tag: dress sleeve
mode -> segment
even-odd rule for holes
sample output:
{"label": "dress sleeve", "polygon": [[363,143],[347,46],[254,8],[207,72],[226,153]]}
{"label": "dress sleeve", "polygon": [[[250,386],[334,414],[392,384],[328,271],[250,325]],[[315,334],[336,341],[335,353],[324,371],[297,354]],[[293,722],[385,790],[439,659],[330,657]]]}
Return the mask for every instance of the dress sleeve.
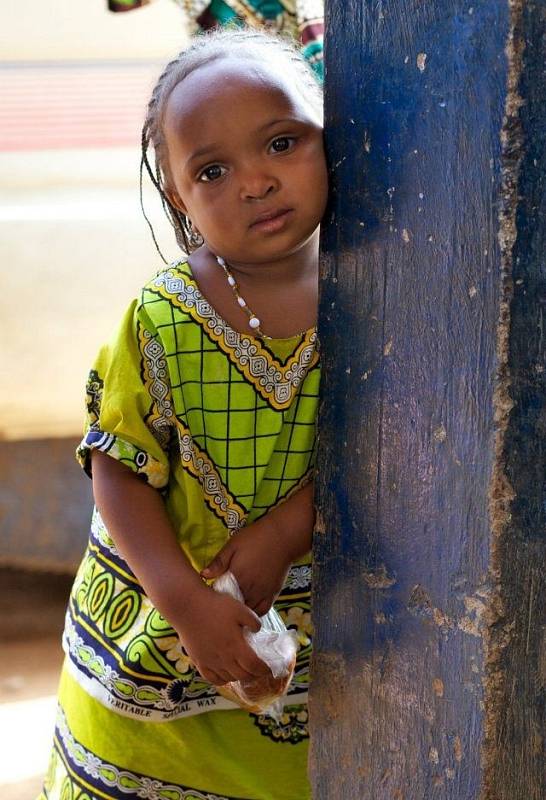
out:
{"label": "dress sleeve", "polygon": [[138,302],[133,301],[111,341],[102,348],[89,375],[87,387],[85,434],[77,450],[77,459],[88,475],[91,476],[91,451],[97,449],[120,461],[156,489],[165,488],[169,479],[169,452],[174,419],[165,353],[159,337]]}

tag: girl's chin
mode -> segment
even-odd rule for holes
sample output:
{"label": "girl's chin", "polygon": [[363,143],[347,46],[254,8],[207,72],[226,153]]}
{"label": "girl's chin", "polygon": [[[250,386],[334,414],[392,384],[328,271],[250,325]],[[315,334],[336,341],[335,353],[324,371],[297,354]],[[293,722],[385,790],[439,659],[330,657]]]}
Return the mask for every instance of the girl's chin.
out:
{"label": "girl's chin", "polygon": [[240,241],[220,246],[215,251],[214,244],[206,242],[204,247],[213,257],[220,255],[232,266],[252,264],[270,263],[287,259],[307,247],[315,246],[315,239],[319,233],[319,224],[312,229],[297,234],[293,231],[283,231],[275,235],[247,236],[241,237]]}

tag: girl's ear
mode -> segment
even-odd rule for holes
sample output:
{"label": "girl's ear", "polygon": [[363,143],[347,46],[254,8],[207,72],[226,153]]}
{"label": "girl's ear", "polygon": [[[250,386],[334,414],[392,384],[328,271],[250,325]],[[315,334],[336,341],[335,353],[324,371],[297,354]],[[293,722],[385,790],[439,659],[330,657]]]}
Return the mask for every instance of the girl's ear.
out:
{"label": "girl's ear", "polygon": [[166,186],[164,189],[165,195],[170,204],[175,208],[182,213],[187,216],[187,210],[180,197],[176,189]]}

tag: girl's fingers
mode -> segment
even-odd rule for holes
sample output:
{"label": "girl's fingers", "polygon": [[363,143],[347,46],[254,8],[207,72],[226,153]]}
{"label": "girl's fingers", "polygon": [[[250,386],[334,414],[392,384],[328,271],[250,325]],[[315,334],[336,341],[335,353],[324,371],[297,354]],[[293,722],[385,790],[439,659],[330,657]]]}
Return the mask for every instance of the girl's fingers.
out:
{"label": "girl's fingers", "polygon": [[207,579],[215,578],[225,573],[229,567],[233,553],[233,549],[230,542],[228,542],[210,563],[207,567],[202,570],[200,574]]}
{"label": "girl's fingers", "polygon": [[246,652],[241,656],[239,657],[238,662],[253,678],[262,676],[266,674],[270,673],[270,669],[266,663],[261,659],[258,656],[249,644]]}
{"label": "girl's fingers", "polygon": [[247,680],[252,680],[257,676],[248,670],[242,662],[238,661],[237,663],[238,673],[238,680],[244,681]]}
{"label": "girl's fingers", "polygon": [[244,660],[238,661],[221,670],[212,671],[207,669],[202,675],[205,679],[216,686],[221,686],[234,681],[244,681],[253,680],[258,676],[265,674],[269,668],[259,659],[251,659],[250,660],[252,664],[251,668],[244,664]]}
{"label": "girl's fingers", "polygon": [[272,604],[268,599],[264,599],[262,598],[256,605],[252,607],[256,614],[261,617],[267,613],[270,609]]}
{"label": "girl's fingers", "polygon": [[221,675],[214,671],[207,669],[200,670],[199,668],[199,672],[203,678],[205,680],[212,684],[217,686],[222,685],[230,681],[225,679]]}
{"label": "girl's fingers", "polygon": [[236,574],[234,570],[234,573],[243,594],[247,599],[256,593],[254,585],[254,578],[248,578],[243,574]]}
{"label": "girl's fingers", "polygon": [[254,633],[258,632],[261,628],[261,623],[256,613],[246,606],[242,605],[241,622],[242,625],[249,628]]}
{"label": "girl's fingers", "polygon": [[245,662],[245,667],[251,674],[253,678],[259,677],[270,674],[271,670],[267,664],[256,656],[256,657],[249,662]]}

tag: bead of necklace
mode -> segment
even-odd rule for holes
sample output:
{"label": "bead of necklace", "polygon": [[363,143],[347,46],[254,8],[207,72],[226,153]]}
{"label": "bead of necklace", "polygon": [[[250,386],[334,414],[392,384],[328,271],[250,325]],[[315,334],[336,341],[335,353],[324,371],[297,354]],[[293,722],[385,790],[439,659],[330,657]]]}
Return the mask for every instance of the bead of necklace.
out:
{"label": "bead of necklace", "polygon": [[260,320],[249,307],[239,291],[238,285],[229,268],[224,259],[217,255],[216,258],[217,262],[224,272],[226,276],[229,287],[230,286],[238,304],[241,307],[248,317],[248,323],[253,332],[256,333],[263,338],[267,338],[260,328],[261,324]]}

